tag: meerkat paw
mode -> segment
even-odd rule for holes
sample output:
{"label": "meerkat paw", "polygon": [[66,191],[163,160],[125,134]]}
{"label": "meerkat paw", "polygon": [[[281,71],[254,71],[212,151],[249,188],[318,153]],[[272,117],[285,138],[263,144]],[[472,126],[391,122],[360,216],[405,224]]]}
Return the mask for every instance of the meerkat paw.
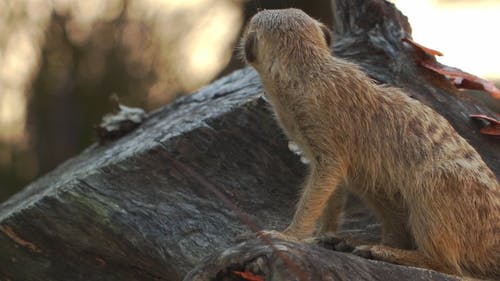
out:
{"label": "meerkat paw", "polygon": [[317,245],[324,248],[337,251],[344,252],[352,252],[356,247],[359,243],[352,239],[347,237],[340,237],[332,234],[324,235],[307,239],[306,242]]}
{"label": "meerkat paw", "polygon": [[272,239],[277,239],[287,241],[299,242],[301,240],[291,235],[287,235],[285,232],[281,232],[273,230],[263,230],[256,233],[258,237],[262,237],[263,236]]}
{"label": "meerkat paw", "polygon": [[362,245],[357,247],[352,253],[361,257],[376,260],[407,266],[417,267],[430,269],[450,274],[461,275],[460,269],[454,268],[442,263],[442,262],[430,259],[421,252],[417,250],[409,250],[394,248],[385,245],[377,244],[375,245]]}
{"label": "meerkat paw", "polygon": [[369,259],[373,259],[390,262],[395,263],[399,263],[393,260],[401,256],[408,256],[407,252],[408,253],[415,253],[412,255],[416,255],[415,251],[410,251],[399,249],[395,249],[382,245],[359,245],[351,252],[355,255]]}
{"label": "meerkat paw", "polygon": [[374,258],[373,251],[372,253],[373,247],[370,245],[362,245],[355,247],[352,251],[353,254],[361,257],[369,259],[373,259]]}
{"label": "meerkat paw", "polygon": [[254,232],[245,232],[239,235],[234,238],[234,242],[238,243],[243,242],[247,240],[258,238],[262,238],[274,240],[278,240],[291,241],[299,242],[301,240],[291,235],[287,235],[286,233],[277,231],[275,230],[260,230],[262,231]]}

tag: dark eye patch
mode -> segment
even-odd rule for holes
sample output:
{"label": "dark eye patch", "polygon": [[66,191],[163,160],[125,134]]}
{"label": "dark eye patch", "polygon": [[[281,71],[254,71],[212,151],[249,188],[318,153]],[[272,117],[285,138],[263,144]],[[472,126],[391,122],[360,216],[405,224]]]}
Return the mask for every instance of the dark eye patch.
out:
{"label": "dark eye patch", "polygon": [[320,26],[324,36],[325,40],[327,44],[327,46],[331,47],[332,39],[332,34],[331,32],[325,25],[321,24]]}
{"label": "dark eye patch", "polygon": [[251,63],[255,61],[256,59],[255,53],[256,38],[256,32],[252,31],[247,34],[245,42],[244,51],[247,62]]}

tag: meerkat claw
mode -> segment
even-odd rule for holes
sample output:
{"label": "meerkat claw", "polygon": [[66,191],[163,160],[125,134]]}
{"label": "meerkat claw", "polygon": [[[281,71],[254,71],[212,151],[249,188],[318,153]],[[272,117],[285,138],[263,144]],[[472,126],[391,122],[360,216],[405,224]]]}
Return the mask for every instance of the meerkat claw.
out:
{"label": "meerkat claw", "polygon": [[371,246],[367,245],[362,245],[354,248],[354,251],[353,249],[352,254],[368,259],[373,259],[373,256],[371,250]]}
{"label": "meerkat claw", "polygon": [[356,247],[356,243],[350,239],[345,237],[341,237],[334,235],[322,235],[324,236],[313,237],[306,240],[308,243],[315,244],[324,248],[336,251],[345,252],[351,253]]}

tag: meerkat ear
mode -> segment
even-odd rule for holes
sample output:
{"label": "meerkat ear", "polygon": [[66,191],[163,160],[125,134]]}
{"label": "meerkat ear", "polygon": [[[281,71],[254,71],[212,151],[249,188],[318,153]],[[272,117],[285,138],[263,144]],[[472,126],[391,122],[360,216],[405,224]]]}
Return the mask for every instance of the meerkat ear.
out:
{"label": "meerkat ear", "polygon": [[320,27],[324,35],[325,40],[327,44],[327,46],[331,47],[332,39],[332,34],[329,28],[327,28],[324,24],[320,24]]}
{"label": "meerkat ear", "polygon": [[251,63],[255,61],[256,60],[255,51],[256,40],[257,40],[256,36],[256,32],[252,31],[247,34],[244,45],[244,52],[247,62]]}

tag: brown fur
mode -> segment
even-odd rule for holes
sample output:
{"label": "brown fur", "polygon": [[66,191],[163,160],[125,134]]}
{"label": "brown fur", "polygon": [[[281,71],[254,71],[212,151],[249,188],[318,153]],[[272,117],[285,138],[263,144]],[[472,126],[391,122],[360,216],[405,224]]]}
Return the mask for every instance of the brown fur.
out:
{"label": "brown fur", "polygon": [[500,188],[497,179],[478,154],[451,126],[444,118],[425,105],[409,97],[400,90],[392,87],[376,85],[357,65],[332,56],[329,47],[329,34],[323,25],[298,9],[262,11],[253,17],[241,42],[246,59],[260,74],[266,93],[281,125],[288,137],[298,144],[310,162],[310,171],[292,222],[282,235],[291,239],[303,239],[312,235],[316,221],[321,217],[320,233],[335,231],[344,200],[342,195],[346,190],[358,194],[378,215],[383,226],[381,245],[366,245],[358,248],[369,251],[372,257],[394,263],[430,268],[453,274],[489,278],[500,278]]}

